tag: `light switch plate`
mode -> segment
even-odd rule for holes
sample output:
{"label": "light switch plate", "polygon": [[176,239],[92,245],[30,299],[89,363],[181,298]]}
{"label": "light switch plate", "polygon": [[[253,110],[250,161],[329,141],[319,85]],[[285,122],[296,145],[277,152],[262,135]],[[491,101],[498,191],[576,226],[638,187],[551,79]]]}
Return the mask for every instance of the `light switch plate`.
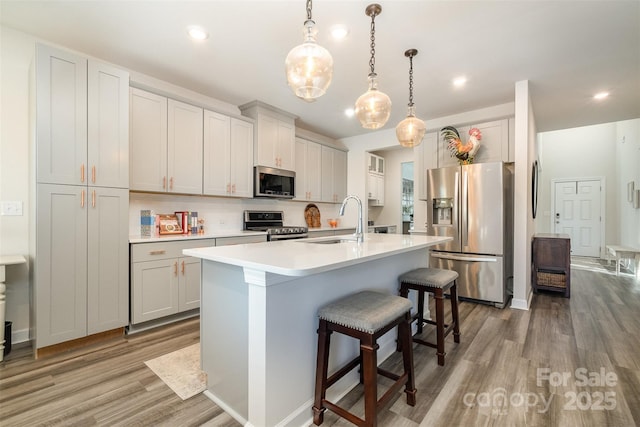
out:
{"label": "light switch plate", "polygon": [[0,204],[0,215],[7,216],[19,216],[23,215],[23,207],[21,201],[2,201]]}

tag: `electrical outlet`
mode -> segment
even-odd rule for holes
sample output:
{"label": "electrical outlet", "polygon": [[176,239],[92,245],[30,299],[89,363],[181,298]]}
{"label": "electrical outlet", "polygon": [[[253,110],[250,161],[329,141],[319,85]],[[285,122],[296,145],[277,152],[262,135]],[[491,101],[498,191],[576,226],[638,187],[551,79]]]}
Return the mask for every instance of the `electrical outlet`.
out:
{"label": "electrical outlet", "polygon": [[0,203],[0,215],[7,216],[19,216],[23,215],[23,209],[21,201],[4,201]]}

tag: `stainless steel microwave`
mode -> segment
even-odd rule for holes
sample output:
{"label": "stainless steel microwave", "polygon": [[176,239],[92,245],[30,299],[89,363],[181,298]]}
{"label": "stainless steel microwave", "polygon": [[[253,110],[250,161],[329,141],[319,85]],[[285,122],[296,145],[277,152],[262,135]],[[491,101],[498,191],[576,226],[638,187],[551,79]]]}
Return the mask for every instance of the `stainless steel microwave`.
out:
{"label": "stainless steel microwave", "polygon": [[267,167],[257,165],[254,169],[255,182],[254,189],[254,197],[265,197],[285,199],[293,198],[295,195],[295,172],[291,171]]}

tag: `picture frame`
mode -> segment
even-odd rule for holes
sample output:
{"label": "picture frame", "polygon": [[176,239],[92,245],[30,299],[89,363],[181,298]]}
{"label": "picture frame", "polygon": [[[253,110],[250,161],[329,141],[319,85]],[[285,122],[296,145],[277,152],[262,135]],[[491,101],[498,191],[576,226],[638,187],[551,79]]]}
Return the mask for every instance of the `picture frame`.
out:
{"label": "picture frame", "polygon": [[176,215],[174,214],[158,214],[159,226],[159,235],[176,234],[182,234],[183,231],[181,226]]}
{"label": "picture frame", "polygon": [[627,185],[627,196],[628,202],[629,202],[633,203],[634,199],[634,181],[630,181]]}
{"label": "picture frame", "polygon": [[535,220],[537,213],[538,191],[538,160],[534,160],[532,167],[532,215]]}

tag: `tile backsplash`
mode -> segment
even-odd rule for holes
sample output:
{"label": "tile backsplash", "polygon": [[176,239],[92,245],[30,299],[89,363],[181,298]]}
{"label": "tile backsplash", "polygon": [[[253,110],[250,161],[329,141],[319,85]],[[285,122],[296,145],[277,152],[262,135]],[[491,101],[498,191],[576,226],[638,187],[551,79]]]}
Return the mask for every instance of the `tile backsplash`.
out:
{"label": "tile backsplash", "polygon": [[[284,225],[295,226],[305,226],[304,209],[310,203],[286,200],[260,199],[241,199],[212,197],[142,193],[130,192],[129,211],[129,234],[133,236],[140,236],[140,210],[152,210],[156,214],[171,213],[182,210],[197,211],[198,217],[205,220],[205,232],[228,230],[236,231],[242,229],[243,225],[242,215],[244,210],[269,210],[284,211]],[[326,219],[338,217],[339,204],[313,202],[321,212],[322,227],[328,226]],[[346,212],[341,224],[355,226],[357,216],[354,209],[353,213]]]}

